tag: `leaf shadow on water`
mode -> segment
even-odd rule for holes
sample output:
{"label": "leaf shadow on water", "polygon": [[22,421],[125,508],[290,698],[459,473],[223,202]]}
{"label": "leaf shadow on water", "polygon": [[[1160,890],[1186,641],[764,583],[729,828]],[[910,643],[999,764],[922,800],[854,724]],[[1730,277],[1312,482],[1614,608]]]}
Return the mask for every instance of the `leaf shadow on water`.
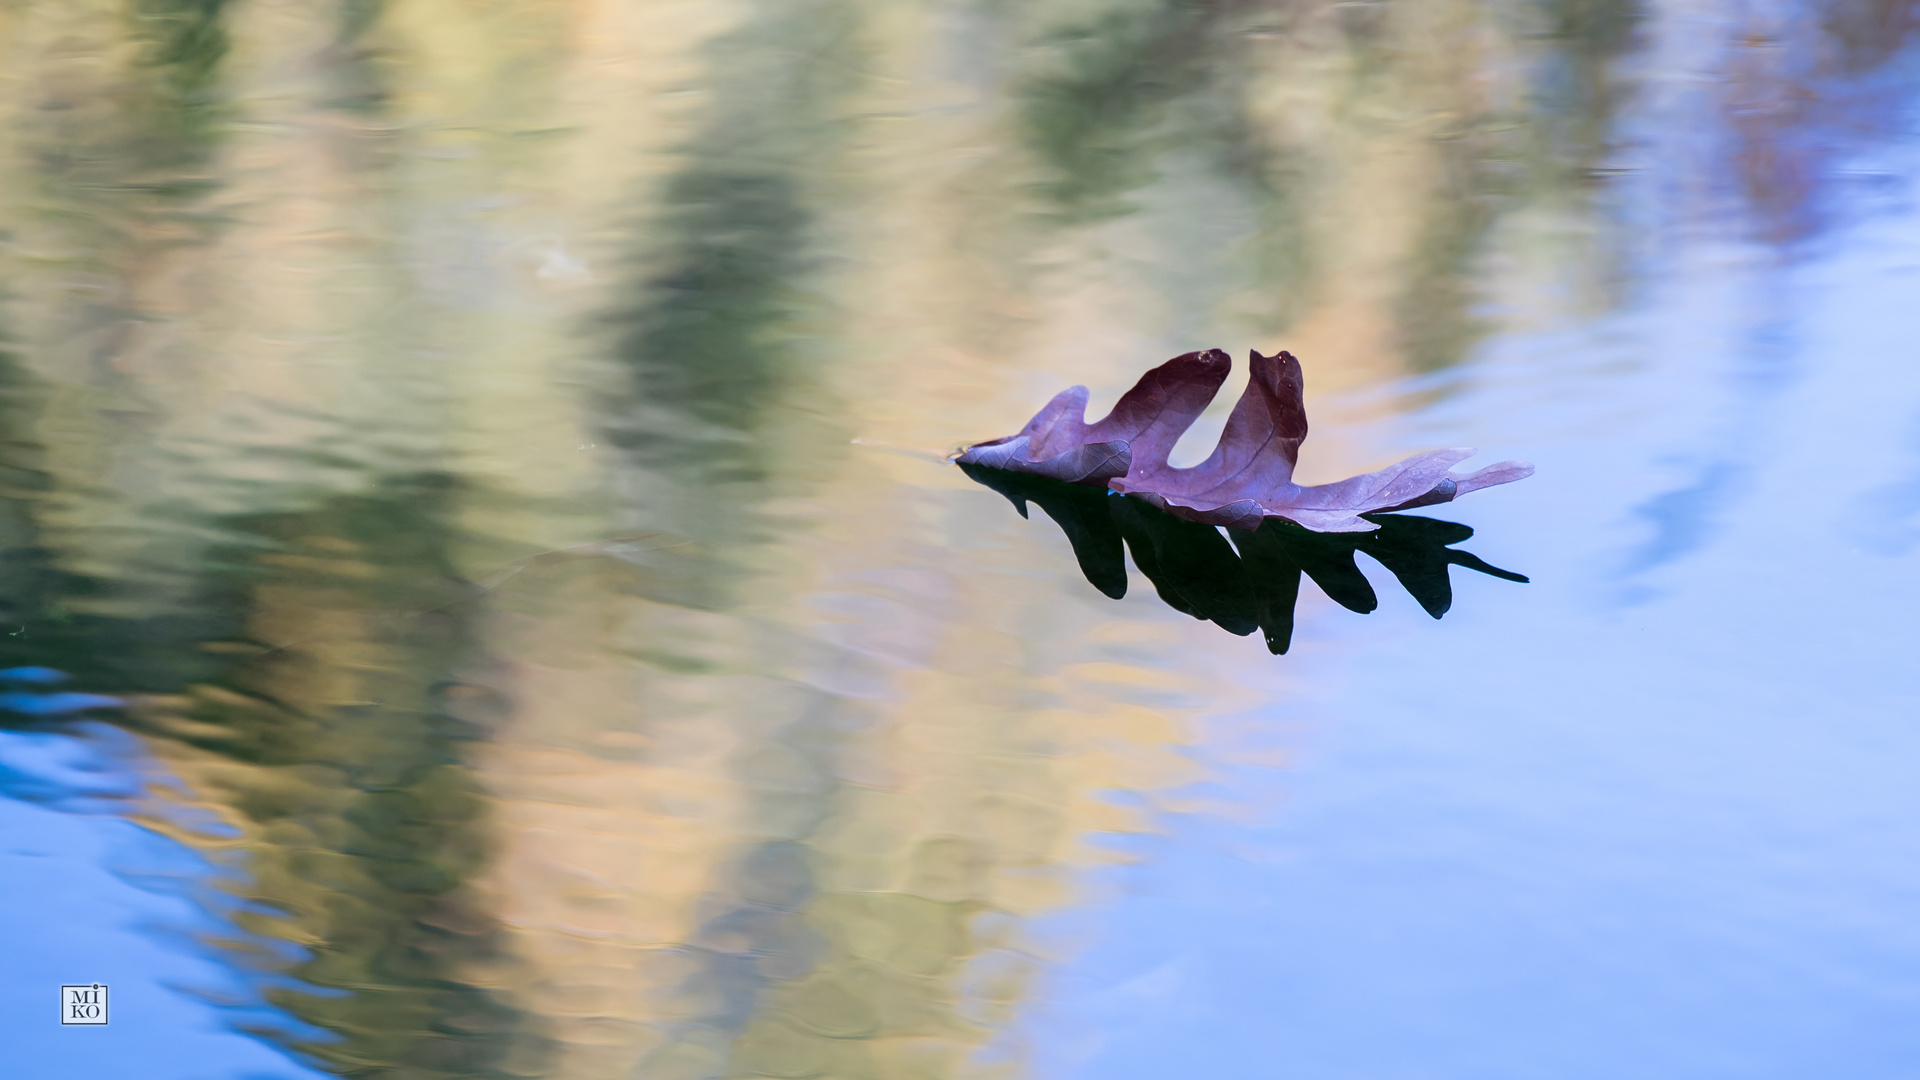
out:
{"label": "leaf shadow on water", "polygon": [[1466,525],[1398,513],[1362,515],[1380,528],[1362,533],[1320,533],[1271,517],[1256,531],[1227,530],[1179,519],[1141,500],[1094,487],[964,463],[968,477],[1006,497],[1025,518],[1028,502],[1037,505],[1063,529],[1087,580],[1107,596],[1118,599],[1126,595],[1128,581],[1124,558],[1127,552],[1168,606],[1244,637],[1259,629],[1271,653],[1284,655],[1290,646],[1301,577],[1308,577],[1339,605],[1364,615],[1379,606],[1374,589],[1354,559],[1363,552],[1388,569],[1428,614],[1438,620],[1453,604],[1449,567],[1455,565],[1511,581],[1527,583],[1526,576],[1492,566],[1472,554],[1449,547],[1472,537],[1474,531]]}

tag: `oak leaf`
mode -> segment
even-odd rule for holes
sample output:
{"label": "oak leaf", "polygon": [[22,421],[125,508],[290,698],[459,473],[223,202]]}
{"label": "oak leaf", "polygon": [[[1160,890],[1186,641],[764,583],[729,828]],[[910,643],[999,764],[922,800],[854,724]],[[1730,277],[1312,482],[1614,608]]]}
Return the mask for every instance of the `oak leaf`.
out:
{"label": "oak leaf", "polygon": [[1150,370],[1124,395],[1105,418],[1091,425],[1085,422],[1088,388],[1076,385],[1055,396],[1017,434],[970,446],[957,462],[1038,475],[1073,483],[1097,483],[1127,475],[1134,463],[1143,459],[1164,460],[1178,439],[1210,403],[1231,371],[1231,359],[1223,350],[1186,353]]}
{"label": "oak leaf", "polygon": [[1303,377],[1298,360],[1285,350],[1271,357],[1250,353],[1251,377],[1211,456],[1195,468],[1175,468],[1166,461],[1169,451],[1217,392],[1232,364],[1223,351],[1210,350],[1177,357],[1148,372],[1102,421],[1085,424],[1086,388],[1074,387],[1057,396],[1016,435],[970,447],[958,461],[1081,483],[1105,482],[1112,491],[1136,496],[1183,519],[1250,532],[1268,518],[1282,518],[1316,532],[1365,532],[1379,527],[1361,515],[1446,503],[1473,490],[1521,479],[1534,472],[1530,464],[1509,460],[1461,475],[1450,468],[1475,453],[1470,447],[1430,451],[1381,470],[1326,485],[1302,486],[1292,480],[1298,449],[1308,430],[1302,398]]}

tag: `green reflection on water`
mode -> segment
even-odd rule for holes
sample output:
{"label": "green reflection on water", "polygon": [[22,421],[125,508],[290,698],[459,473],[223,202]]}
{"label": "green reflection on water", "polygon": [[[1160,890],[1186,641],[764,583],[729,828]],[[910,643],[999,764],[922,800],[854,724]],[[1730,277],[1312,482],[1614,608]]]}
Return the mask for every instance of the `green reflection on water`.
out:
{"label": "green reflection on water", "polygon": [[[804,397],[811,369],[825,362],[820,342],[822,306],[814,297],[814,177],[832,172],[844,131],[835,118],[859,62],[859,7],[839,0],[758,7],[741,28],[705,46],[704,59],[711,73],[701,126],[678,151],[684,162],[651,199],[632,259],[636,274],[619,306],[603,316],[616,332],[612,353],[631,381],[605,416],[610,438],[658,481],[647,489],[640,524],[721,546],[750,528],[746,511],[777,467],[768,411]],[[715,569],[682,561],[669,598],[706,607],[720,602]]]}
{"label": "green reflection on water", "polygon": [[[276,913],[242,910],[234,919],[243,930],[300,944],[312,957],[284,970],[305,983],[345,994],[271,990],[268,998],[341,1039],[292,1044],[345,1075],[439,1077],[536,1075],[545,1048],[535,1022],[471,980],[501,959],[493,917],[462,888],[489,858],[488,800],[463,762],[462,746],[486,732],[447,711],[456,671],[476,660],[468,615],[475,590],[445,561],[459,484],[446,476],[396,476],[305,511],[229,517],[211,523],[230,540],[210,551],[182,615],[141,617],[111,615],[118,584],[62,571],[36,537],[35,498],[46,486],[12,425],[4,442],[6,558],[0,569],[7,616],[25,629],[8,647],[9,662],[38,663],[75,673],[88,686],[134,692],[175,689],[170,697],[149,700],[126,717],[133,729],[177,748],[173,757],[183,781],[241,831],[237,843],[187,834],[188,842],[244,856],[247,895]],[[0,388],[0,419],[18,421],[26,394],[16,377]],[[235,958],[282,968],[243,945]]]}
{"label": "green reflection on water", "polygon": [[207,145],[218,136],[220,128],[220,66],[231,46],[224,19],[231,0],[139,0],[131,6],[132,35],[144,44],[142,63],[152,84],[152,96],[141,119],[148,125],[144,138],[156,156],[171,156],[178,160],[153,162],[164,165],[192,163],[205,157]]}
{"label": "green reflection on water", "polygon": [[[1165,123],[1169,110],[1180,98],[1207,83],[1211,67],[1228,58],[1222,24],[1244,4],[1195,3],[1190,0],[1119,0],[1069,9],[1060,23],[1044,25],[1020,56],[1031,70],[1015,84],[1026,142],[1050,170],[1040,189],[1072,219],[1087,220],[1127,213],[1132,207],[1118,197],[1152,181],[1155,156],[1171,142]],[[1040,5],[1032,14],[1045,21],[1055,5]]]}
{"label": "green reflection on water", "polygon": [[221,523],[243,542],[214,555],[209,584],[256,627],[270,626],[293,641],[231,641],[242,656],[220,681],[191,689],[184,729],[167,733],[235,764],[202,766],[206,794],[240,814],[250,841],[251,895],[285,914],[238,917],[248,930],[309,945],[315,955],[290,973],[317,987],[351,991],[342,997],[278,991],[271,996],[296,1014],[344,1037],[344,1042],[307,1044],[302,1049],[351,1075],[522,1076],[537,1060],[538,1042],[524,1015],[469,979],[498,955],[492,917],[460,889],[489,859],[488,801],[462,760],[461,745],[485,733],[448,714],[443,697],[459,668],[475,660],[466,585],[446,560],[459,483],[442,475],[388,477],[362,495],[337,497],[310,511],[247,516]]}

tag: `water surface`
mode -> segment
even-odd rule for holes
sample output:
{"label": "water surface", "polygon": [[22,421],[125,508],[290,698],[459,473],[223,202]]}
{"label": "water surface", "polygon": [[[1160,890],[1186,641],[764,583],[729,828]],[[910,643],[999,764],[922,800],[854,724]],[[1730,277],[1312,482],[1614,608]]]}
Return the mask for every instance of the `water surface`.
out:
{"label": "water surface", "polygon": [[[1918,694],[1907,672],[1920,585],[1920,392],[1907,332],[1920,262],[1911,5],[1884,3],[964,3],[454,3],[443,0],[15,4],[0,17],[0,667],[51,667],[69,682],[15,685],[0,740],[2,1017],[24,1074],[173,1077],[1459,1077],[1906,1077],[1920,1056]],[[1163,605],[1141,579],[1118,601],[1085,580],[1066,537],[944,463],[954,446],[1010,432],[1058,388],[1084,382],[1099,409],[1168,355],[1214,346],[1301,356],[1314,426],[1300,471],[1324,482],[1449,444],[1536,462],[1538,476],[1440,509],[1527,586],[1457,571],[1443,622],[1364,559],[1379,606],[1363,618],[1304,582],[1286,655]],[[57,985],[101,981],[114,991],[108,1028],[54,1024]],[[1233,382],[1174,457],[1202,458],[1238,389]]]}

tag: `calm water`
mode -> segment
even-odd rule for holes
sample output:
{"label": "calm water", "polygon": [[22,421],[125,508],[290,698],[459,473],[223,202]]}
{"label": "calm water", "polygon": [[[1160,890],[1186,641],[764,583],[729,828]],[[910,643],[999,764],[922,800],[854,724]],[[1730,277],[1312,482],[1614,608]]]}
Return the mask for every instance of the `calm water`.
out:
{"label": "calm water", "polygon": [[[1920,707],[1913,615],[1920,607],[1920,374],[1912,347],[1920,280],[1920,25],[1898,0],[1426,3],[525,0],[76,0],[0,7],[0,664],[66,673],[0,686],[0,1019],[11,1075],[226,1078],[1083,1078],[1905,1080],[1920,1069]],[[955,446],[1012,431],[1057,389],[1087,383],[1097,414],[1151,364],[1207,346],[1301,356],[1314,425],[1300,473],[1324,482],[1441,445],[1536,462],[1538,476],[1422,512],[1475,530],[1461,548],[1532,583],[1455,570],[1443,622],[1364,557],[1379,609],[1362,618],[1304,583],[1286,656],[1165,606],[1138,571],[1121,601],[1088,583],[1064,534],[943,462]],[[57,1025],[60,984],[108,984],[108,1027]],[[1235,380],[1174,456],[1199,461],[1238,392]]]}

